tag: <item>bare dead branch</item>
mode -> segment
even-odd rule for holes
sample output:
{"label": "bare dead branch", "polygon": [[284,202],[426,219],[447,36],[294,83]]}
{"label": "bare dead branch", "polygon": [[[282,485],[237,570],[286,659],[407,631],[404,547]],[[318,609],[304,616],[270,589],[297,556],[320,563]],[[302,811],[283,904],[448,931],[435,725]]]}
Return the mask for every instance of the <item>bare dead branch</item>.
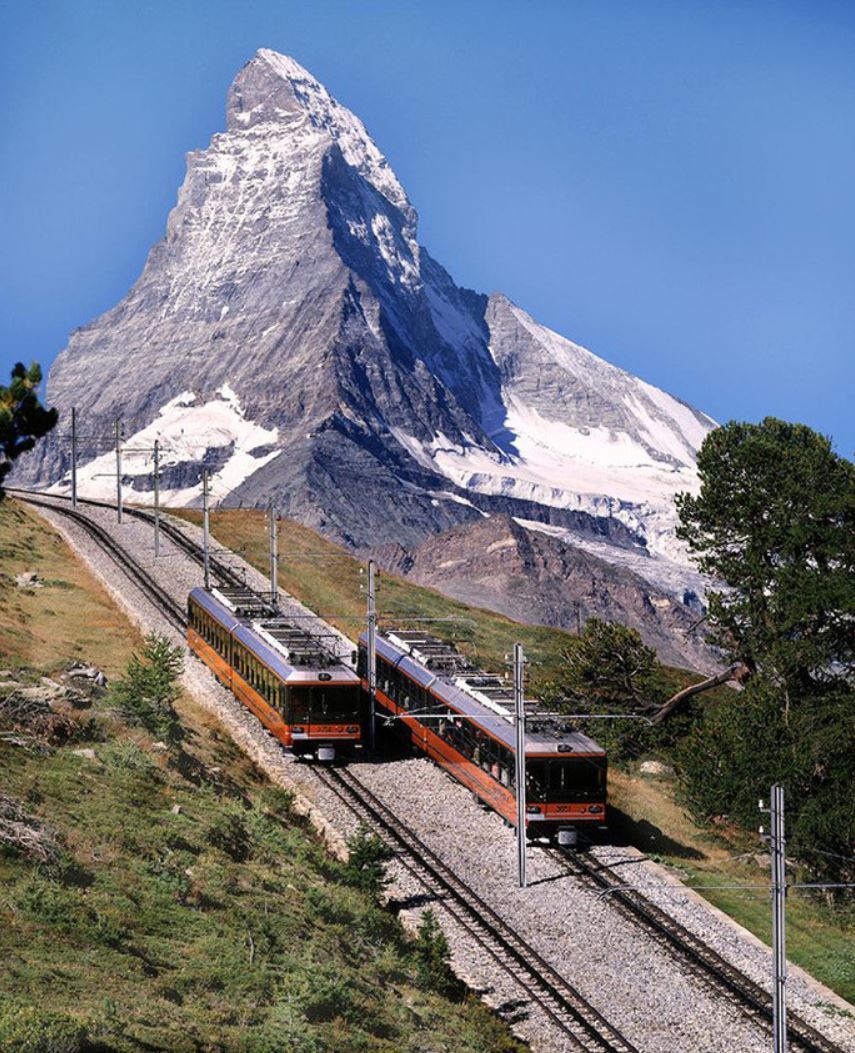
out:
{"label": "bare dead branch", "polygon": [[52,862],[60,856],[60,848],[55,835],[39,820],[25,811],[19,801],[7,794],[0,794],[0,844],[8,846],[39,862]]}
{"label": "bare dead branch", "polygon": [[730,681],[741,682],[748,673],[747,667],[739,663],[731,666],[723,672],[680,690],[656,709],[651,719],[653,724],[660,723],[685,701],[698,694]]}

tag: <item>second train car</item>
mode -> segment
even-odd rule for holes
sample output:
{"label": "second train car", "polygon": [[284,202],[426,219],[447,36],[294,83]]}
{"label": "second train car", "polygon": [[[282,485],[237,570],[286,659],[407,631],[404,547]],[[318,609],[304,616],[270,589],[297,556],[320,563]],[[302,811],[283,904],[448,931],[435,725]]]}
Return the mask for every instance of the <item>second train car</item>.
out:
{"label": "second train car", "polygon": [[[514,704],[511,687],[501,678],[476,669],[455,647],[433,636],[419,632],[398,630],[378,634],[376,641],[377,705],[413,743],[512,825],[516,825]],[[526,827],[529,838],[549,837],[563,844],[576,844],[581,836],[589,839],[606,824],[607,759],[605,751],[592,739],[542,712],[536,703],[526,703]],[[367,691],[367,637],[364,633],[359,640],[359,669]]]}
{"label": "second train car", "polygon": [[188,597],[188,646],[212,669],[219,680],[287,747],[297,754],[313,754],[318,760],[332,761],[338,751],[352,749],[361,741],[362,699],[360,677],[317,638],[281,615],[274,616],[252,592],[239,590],[194,588]]}

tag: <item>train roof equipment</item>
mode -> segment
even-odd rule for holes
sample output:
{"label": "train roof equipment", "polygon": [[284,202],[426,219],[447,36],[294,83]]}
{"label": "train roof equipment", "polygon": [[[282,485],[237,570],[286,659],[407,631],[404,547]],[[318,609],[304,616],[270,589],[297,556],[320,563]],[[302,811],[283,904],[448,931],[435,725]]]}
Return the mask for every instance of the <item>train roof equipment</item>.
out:
{"label": "train roof equipment", "polygon": [[289,620],[280,610],[274,614],[269,602],[249,589],[234,587],[215,587],[208,591],[202,588],[194,588],[190,594],[195,601],[282,678],[287,679],[308,669],[333,670],[337,681],[357,682],[356,673],[339,657],[325,640],[333,634],[315,634]]}
{"label": "train roof equipment", "polygon": [[[474,664],[450,642],[420,630],[390,629],[378,633],[376,643],[378,653],[422,686],[429,689],[451,707],[483,724],[483,729],[511,749],[515,750],[515,709],[513,684],[510,678],[487,672]],[[539,700],[525,699],[527,752],[538,754],[565,754],[604,755],[605,751],[596,741],[579,731],[568,728],[565,721],[544,709]],[[359,641],[364,644],[368,636],[363,632]]]}

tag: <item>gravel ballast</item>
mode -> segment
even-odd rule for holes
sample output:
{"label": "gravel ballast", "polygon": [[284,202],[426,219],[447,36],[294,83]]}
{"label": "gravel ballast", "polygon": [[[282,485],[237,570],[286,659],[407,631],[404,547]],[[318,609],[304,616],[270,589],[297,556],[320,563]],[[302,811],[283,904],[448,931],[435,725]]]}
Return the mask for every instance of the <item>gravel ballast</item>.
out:
{"label": "gravel ballast", "polygon": [[[372,764],[357,760],[349,768],[404,822],[640,1050],[661,1053],[690,1050],[694,1053],[766,1053],[770,1038],[609,902],[564,872],[556,859],[535,847],[530,853],[528,890],[516,888],[514,834],[498,816],[479,807],[469,793],[430,761],[419,758]],[[344,839],[359,825],[352,813],[313,772],[310,764],[295,761],[195,658],[187,656],[185,684],[196,700],[220,719],[238,743],[272,779],[299,792],[298,806],[309,814],[334,851],[342,852]],[[771,973],[770,950],[653,863],[641,860],[620,867],[627,884],[645,885],[645,894],[768,990]],[[515,1031],[539,1049],[561,1050],[573,1048],[537,1006],[525,1006],[526,991],[487,956],[438,904],[430,903],[449,936],[456,969],[489,1003],[515,1020]],[[202,569],[163,535],[159,560],[153,558],[151,524],[126,515],[120,526],[113,511],[81,505],[79,509],[105,528],[183,606],[190,588],[201,584]],[[145,629],[180,636],[79,525],[63,516],[44,510],[45,517],[63,534],[132,619]],[[789,982],[790,1008],[849,1053],[855,1053],[855,1019],[846,1003],[794,967]],[[403,911],[411,922],[425,906],[422,887],[394,861],[391,894],[396,903],[417,905]],[[638,856],[633,850],[601,847],[594,852],[604,863]],[[248,585],[264,590],[266,578],[244,563]],[[282,606],[302,615],[311,613],[282,593]],[[198,541],[199,529],[180,521],[184,534]],[[342,654],[350,654],[353,645],[337,632]],[[243,562],[230,555],[230,567]],[[325,632],[336,631],[318,619]]]}

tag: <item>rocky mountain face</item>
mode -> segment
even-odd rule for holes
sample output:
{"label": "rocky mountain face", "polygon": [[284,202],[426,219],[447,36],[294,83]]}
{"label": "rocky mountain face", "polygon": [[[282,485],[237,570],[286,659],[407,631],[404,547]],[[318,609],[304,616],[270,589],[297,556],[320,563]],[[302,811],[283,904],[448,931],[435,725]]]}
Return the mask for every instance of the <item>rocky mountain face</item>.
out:
{"label": "rocky mountain face", "polygon": [[664,662],[708,671],[718,667],[716,657],[694,631],[700,609],[696,596],[684,594],[683,601],[652,585],[630,569],[612,564],[574,545],[539,530],[526,529],[507,516],[497,515],[435,535],[411,551],[399,545],[381,546],[374,554],[381,566],[468,603],[493,610],[520,621],[560,627],[578,631],[589,617],[636,627],[645,643],[655,648]]}
{"label": "rocky mountain face", "polygon": [[[199,503],[202,464],[209,468],[214,498],[228,505],[261,505],[273,499],[286,514],[360,550],[389,542],[415,548],[434,533],[501,513],[601,547],[600,556],[634,560],[651,581],[670,582],[686,568],[674,535],[673,493],[696,486],[694,452],[714,423],[705,415],[540,325],[502,294],[486,296],[459,287],[417,241],[417,217],[406,193],[360,121],[292,58],[261,49],[238,74],[228,93],[226,130],[187,158],[187,173],[162,241],[153,247],[137,282],[119,305],[74,332],[50,371],[46,398],[65,414],[75,404],[86,436],[103,433],[106,441],[83,440],[78,479],[83,494],[112,496],[110,437],[119,416],[126,445],[123,471],[129,499],[151,499],[151,444],[159,438],[164,469],[161,494],[165,504]],[[68,450],[53,436],[30,460],[30,478],[68,489]]]}

